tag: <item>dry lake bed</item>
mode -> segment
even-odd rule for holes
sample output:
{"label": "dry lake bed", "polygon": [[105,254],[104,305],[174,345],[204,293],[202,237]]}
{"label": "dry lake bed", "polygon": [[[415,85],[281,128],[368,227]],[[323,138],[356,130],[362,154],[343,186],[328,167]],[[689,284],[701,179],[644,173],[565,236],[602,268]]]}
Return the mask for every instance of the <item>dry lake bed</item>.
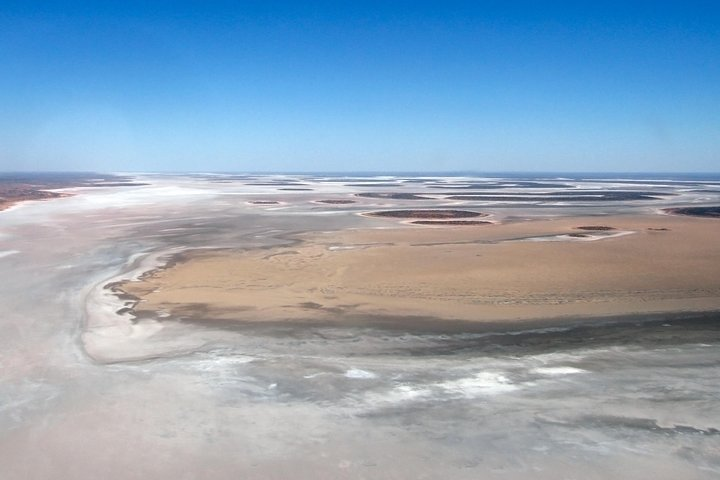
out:
{"label": "dry lake bed", "polygon": [[434,479],[521,478],[544,479],[714,479],[720,476],[720,305],[720,179],[708,177],[592,176],[309,175],[138,175],[0,179],[0,276],[0,479]]}

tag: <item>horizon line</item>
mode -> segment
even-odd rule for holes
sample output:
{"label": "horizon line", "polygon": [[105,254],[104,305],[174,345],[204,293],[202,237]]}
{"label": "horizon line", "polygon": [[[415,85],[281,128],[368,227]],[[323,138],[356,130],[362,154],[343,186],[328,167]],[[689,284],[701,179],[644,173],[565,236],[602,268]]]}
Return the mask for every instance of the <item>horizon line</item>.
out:
{"label": "horizon line", "polygon": [[99,170],[0,170],[0,175],[35,174],[96,174],[131,175],[135,174],[162,175],[176,175],[180,174],[199,175],[338,175],[413,175],[417,176],[428,175],[457,175],[510,174],[514,175],[525,174],[546,174],[597,175],[601,174],[642,175],[720,175],[720,171],[672,171],[660,170],[654,171],[632,170],[625,171],[609,170],[273,170],[263,171],[241,170],[153,170],[141,171],[135,170],[129,171],[109,170],[105,171]]}

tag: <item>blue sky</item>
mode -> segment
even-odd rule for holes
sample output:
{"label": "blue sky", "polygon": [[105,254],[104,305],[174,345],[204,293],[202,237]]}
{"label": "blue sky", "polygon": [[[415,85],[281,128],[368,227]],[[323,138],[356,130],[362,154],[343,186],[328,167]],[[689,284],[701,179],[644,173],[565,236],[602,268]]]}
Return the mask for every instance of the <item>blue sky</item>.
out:
{"label": "blue sky", "polygon": [[0,5],[0,170],[197,171],[468,171],[720,171],[720,5],[715,2],[452,2],[299,2],[185,1],[161,2],[19,2],[4,0]]}

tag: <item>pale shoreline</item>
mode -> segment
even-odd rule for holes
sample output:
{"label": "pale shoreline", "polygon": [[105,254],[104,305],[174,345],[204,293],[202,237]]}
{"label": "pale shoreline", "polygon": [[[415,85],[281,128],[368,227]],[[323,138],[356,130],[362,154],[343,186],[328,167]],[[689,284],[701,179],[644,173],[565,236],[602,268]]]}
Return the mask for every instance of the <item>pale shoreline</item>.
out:
{"label": "pale shoreline", "polygon": [[[306,323],[404,325],[420,323],[476,323],[508,325],[562,323],[634,316],[681,315],[720,311],[720,249],[710,240],[720,227],[714,220],[658,215],[614,215],[597,217],[567,217],[479,227],[365,229],[302,235],[302,243],[253,251],[209,250],[183,253],[183,261],[145,273],[142,281],[124,283],[120,290],[139,299],[132,313],[143,319],[157,318],[157,312],[174,319],[225,324],[274,323],[301,324]],[[527,240],[572,234],[579,225],[611,225],[606,237],[561,239],[552,242]]]}

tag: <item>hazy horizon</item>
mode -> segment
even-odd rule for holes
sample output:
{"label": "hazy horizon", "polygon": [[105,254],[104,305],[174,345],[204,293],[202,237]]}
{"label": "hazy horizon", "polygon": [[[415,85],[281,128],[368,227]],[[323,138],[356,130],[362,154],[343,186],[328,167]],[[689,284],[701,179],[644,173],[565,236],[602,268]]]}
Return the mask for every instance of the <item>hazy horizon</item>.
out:
{"label": "hazy horizon", "polygon": [[508,176],[513,177],[528,176],[543,177],[569,175],[595,177],[601,175],[621,175],[651,179],[655,177],[700,177],[704,178],[720,176],[720,170],[696,171],[591,171],[572,170],[564,171],[549,171],[541,170],[531,171],[453,170],[449,171],[431,170],[390,170],[384,171],[362,170],[336,170],[332,171],[312,170],[263,171],[259,170],[163,170],[132,171],[68,170],[0,170],[0,176],[17,175],[70,174],[151,175],[296,175],[360,176],[495,176]]}

